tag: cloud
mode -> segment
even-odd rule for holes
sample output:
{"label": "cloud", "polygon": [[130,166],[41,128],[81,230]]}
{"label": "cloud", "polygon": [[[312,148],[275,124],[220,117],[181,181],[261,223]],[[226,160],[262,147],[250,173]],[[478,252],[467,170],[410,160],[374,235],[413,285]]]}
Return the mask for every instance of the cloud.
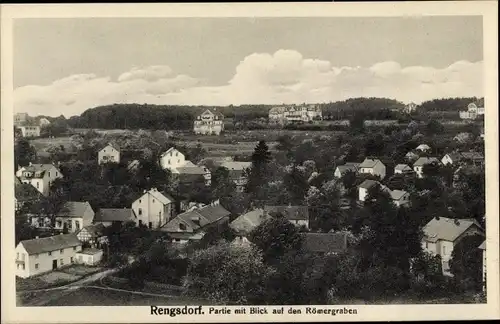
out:
{"label": "cloud", "polygon": [[139,68],[135,67],[123,73],[116,79],[89,74],[72,75],[47,85],[32,85],[16,88],[14,92],[15,111],[24,111],[33,115],[42,114],[56,116],[62,113],[68,116],[79,114],[89,108],[108,104],[123,103],[175,104],[198,105],[234,105],[258,103],[272,104],[314,102],[327,102],[362,96],[393,98],[405,102],[420,102],[435,98],[466,96],[483,96],[483,62],[458,61],[447,67],[439,68],[424,66],[402,66],[397,62],[390,61],[378,63],[368,67],[352,66],[333,66],[331,62],[312,58],[304,58],[302,54],[293,50],[280,50],[274,53],[255,53],[246,57],[236,66],[234,76],[223,86],[202,86],[201,80],[187,75],[176,73],[170,66],[162,65]]}

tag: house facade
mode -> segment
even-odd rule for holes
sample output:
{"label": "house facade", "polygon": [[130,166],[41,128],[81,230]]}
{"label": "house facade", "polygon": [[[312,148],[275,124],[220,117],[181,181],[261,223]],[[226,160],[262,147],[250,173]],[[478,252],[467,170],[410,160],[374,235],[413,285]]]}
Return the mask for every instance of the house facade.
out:
{"label": "house facade", "polygon": [[315,120],[322,120],[322,111],[319,105],[304,105],[294,105],[275,107],[271,108],[268,115],[269,119],[269,122],[274,123],[301,122],[309,122]]}
{"label": "house facade", "polygon": [[[54,229],[59,230],[67,229],[69,233],[77,233],[84,227],[92,224],[95,214],[92,208],[88,202],[66,202],[55,216],[55,220]],[[46,228],[51,226],[50,222],[50,218],[34,216],[30,216],[30,223],[37,228]]]}
{"label": "house facade", "polygon": [[15,126],[21,131],[22,137],[28,138],[32,138],[39,137],[40,135],[41,130],[40,126],[36,125],[24,125],[22,126]]}
{"label": "house facade", "polygon": [[132,209],[137,217],[139,225],[145,224],[149,229],[158,228],[166,224],[169,220],[175,216],[175,201],[171,196],[163,192],[158,191],[155,187],[147,191],[146,191],[132,203]]}
{"label": "house facade", "polygon": [[113,163],[120,163],[120,149],[115,146],[111,144],[108,144],[100,150],[99,149],[98,156],[98,164]]}
{"label": "house facade", "polygon": [[238,192],[242,192],[248,180],[246,175],[246,171],[251,169],[252,164],[251,162],[233,161],[228,161],[226,162],[222,162],[218,165],[225,168],[228,170],[230,180],[236,185],[236,189]]}
{"label": "house facade", "polygon": [[43,118],[40,118],[39,122],[39,126],[42,128],[50,125],[51,123],[47,118],[41,117]]}
{"label": "house facade", "polygon": [[467,236],[474,235],[484,236],[485,235],[484,231],[476,221],[471,219],[452,219],[443,217],[439,217],[439,219],[433,218],[423,229],[424,235],[422,241],[422,249],[434,255],[438,255],[441,257],[442,263],[443,274],[451,276],[449,262],[451,258],[454,247],[460,240]]}
{"label": "house facade", "polygon": [[171,171],[175,170],[176,168],[184,166],[186,163],[185,155],[174,147],[172,147],[160,155],[160,162],[159,160],[160,165],[164,170],[168,169]]}
{"label": "house facade", "polygon": [[479,116],[483,116],[485,112],[484,104],[484,100],[482,99],[475,103],[471,103],[467,106],[467,110],[458,112],[461,119],[470,120],[474,120],[478,118]]}
{"label": "house facade", "polygon": [[16,175],[22,183],[30,184],[34,187],[41,193],[45,196],[47,196],[49,192],[51,183],[57,179],[63,178],[63,176],[59,169],[53,164],[34,164],[30,163],[30,165],[25,167],[21,167],[16,173]]}
{"label": "house facade", "polygon": [[369,174],[374,175],[380,177],[381,180],[385,178],[386,174],[386,168],[385,166],[380,160],[376,159],[370,159],[366,158],[359,166],[359,173]]}
{"label": "house facade", "polygon": [[432,149],[431,148],[429,145],[425,144],[421,144],[416,147],[416,150],[423,152],[428,152]]}
{"label": "house facade", "polygon": [[202,113],[195,118],[193,130],[195,134],[210,135],[219,135],[224,129],[224,116],[219,112],[208,109]]}
{"label": "house facade", "polygon": [[27,278],[36,275],[54,270],[66,266],[70,265],[76,262],[76,254],[82,250],[82,244],[74,233],[73,234],[57,235],[49,237],[32,239],[19,242],[16,248],[16,276],[23,278]]}

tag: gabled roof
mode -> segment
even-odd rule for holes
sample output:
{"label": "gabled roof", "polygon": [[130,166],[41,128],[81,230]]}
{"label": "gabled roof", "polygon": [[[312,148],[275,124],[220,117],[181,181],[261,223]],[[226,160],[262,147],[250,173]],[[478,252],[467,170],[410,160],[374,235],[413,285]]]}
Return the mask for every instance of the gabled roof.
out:
{"label": "gabled roof", "polygon": [[168,204],[175,202],[174,198],[169,195],[169,194],[165,192],[159,191],[155,188],[153,188],[141,194],[136,200],[145,195],[145,194],[149,194],[152,196],[161,203],[165,205]]}
{"label": "gabled roof", "polygon": [[359,166],[359,168],[373,168],[378,163],[383,163],[378,159],[370,159],[366,158]]}
{"label": "gabled roof", "polygon": [[220,112],[214,109],[206,109],[201,113],[198,115],[200,116],[206,113],[206,112],[210,112],[212,114],[216,116],[218,116],[222,118],[224,118],[224,115]]}
{"label": "gabled roof", "polygon": [[426,144],[421,144],[417,146],[416,149],[419,150],[426,150],[430,149],[430,146]]}
{"label": "gabled roof", "polygon": [[204,175],[210,171],[206,171],[204,168],[196,166],[192,167],[191,166],[187,167],[183,167],[185,166],[181,167],[176,168],[176,169],[179,173],[180,174],[200,175]]}
{"label": "gabled roof", "polygon": [[270,217],[263,211],[265,210],[258,208],[260,209],[255,209],[240,216],[233,220],[229,225],[234,231],[240,234],[247,234],[249,233],[258,226],[265,220]]}
{"label": "gabled roof", "polygon": [[20,243],[25,249],[29,255],[31,255],[49,252],[81,245],[82,244],[77,237],[73,232],[72,234],[65,234],[42,238],[21,241]]}
{"label": "gabled roof", "polygon": [[435,162],[439,163],[439,161],[437,158],[433,157],[420,157],[418,160],[417,159],[413,165],[414,167],[417,166],[421,166]]}
{"label": "gabled roof", "polygon": [[395,170],[402,171],[412,171],[411,167],[406,164],[398,164],[397,166],[396,164]]}
{"label": "gabled roof", "polygon": [[338,253],[343,252],[347,249],[348,245],[347,240],[347,234],[342,232],[336,233],[302,233],[301,236],[303,237],[302,248],[303,249],[310,252],[331,253]]}
{"label": "gabled roof", "polygon": [[55,165],[51,164],[31,164],[31,165],[24,167],[23,173],[24,171],[33,172],[43,172],[51,170],[53,168],[57,168]]}
{"label": "gabled roof", "polygon": [[160,157],[162,157],[170,152],[175,151],[179,152],[180,154],[184,155],[184,154],[174,147],[169,148],[167,151],[166,151],[161,154]]}
{"label": "gabled roof", "polygon": [[211,223],[216,221],[226,216],[229,216],[231,213],[228,211],[222,206],[218,204],[216,205],[208,205],[198,209],[193,210],[201,215]]}
{"label": "gabled roof", "polygon": [[486,250],[486,241],[485,241],[477,248],[484,250]]}
{"label": "gabled roof", "polygon": [[343,165],[341,165],[337,166],[337,168],[341,174],[346,173],[344,172],[352,171],[356,172],[358,169],[360,165],[360,163],[351,162],[347,162]]}
{"label": "gabled roof", "polygon": [[368,180],[364,180],[359,186],[360,188],[369,189],[376,185],[380,185],[380,183],[378,181],[367,179]]}
{"label": "gabled roof", "polygon": [[229,170],[242,170],[250,168],[252,166],[252,162],[232,161],[227,161],[229,162],[224,162],[220,163],[220,166],[228,169]]}
{"label": "gabled roof", "polygon": [[393,190],[391,191],[390,192],[391,198],[394,200],[400,200],[405,194],[409,194],[406,191],[402,190]]}
{"label": "gabled roof", "polygon": [[481,226],[475,220],[471,219],[453,219],[442,217],[438,219],[434,218],[423,228],[424,235],[424,239],[429,242],[436,242],[439,240],[444,240],[448,241],[453,242],[461,235],[472,226],[476,226],[482,230]]}
{"label": "gabled roof", "polygon": [[126,208],[121,209],[109,208],[102,208],[95,214],[94,222],[120,222],[135,221],[136,217],[135,213],[132,209]]}
{"label": "gabled roof", "polygon": [[38,199],[42,197],[42,195],[35,187],[30,184],[21,183],[17,177],[16,178],[19,182],[18,184],[16,180],[15,191],[15,198],[19,201],[26,201],[31,200]]}
{"label": "gabled roof", "polygon": [[308,207],[306,206],[288,206],[284,205],[286,206],[264,206],[264,212],[268,214],[275,213],[279,213],[283,215],[289,220],[305,220],[309,221],[309,216]]}
{"label": "gabled roof", "polygon": [[119,152],[120,151],[120,147],[115,143],[106,143],[108,144],[103,144],[100,146],[99,147],[99,151],[100,151],[108,147],[112,147],[113,148]]}
{"label": "gabled roof", "polygon": [[230,215],[230,212],[225,209],[220,205],[208,205],[203,207],[194,209],[180,214],[171,220],[160,229],[161,231],[170,232],[176,232],[180,231],[176,228],[176,224],[183,223],[193,229],[194,232],[205,226],[215,222],[225,217]]}
{"label": "gabled roof", "polygon": [[[83,216],[92,217],[92,215],[85,215],[85,211],[89,209],[91,210],[93,215],[93,210],[88,202],[81,202],[69,201],[71,202],[66,202],[58,213],[57,216],[59,217],[78,218]],[[90,223],[93,219],[89,219]]]}
{"label": "gabled roof", "polygon": [[447,154],[444,156],[448,156],[451,160],[455,162],[460,160],[461,158],[461,154],[457,152],[452,152]]}
{"label": "gabled roof", "polygon": [[80,231],[80,232],[84,230],[92,237],[99,237],[104,235],[104,228],[105,228],[103,224],[99,223],[100,224],[93,224],[83,227]]}

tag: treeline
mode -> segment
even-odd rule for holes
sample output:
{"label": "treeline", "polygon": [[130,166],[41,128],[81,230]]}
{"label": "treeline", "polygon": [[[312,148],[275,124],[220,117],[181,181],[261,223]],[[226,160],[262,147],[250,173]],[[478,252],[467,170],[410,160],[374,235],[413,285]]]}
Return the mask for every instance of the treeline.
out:
{"label": "treeline", "polygon": [[444,111],[457,112],[457,116],[459,111],[467,110],[467,106],[471,103],[476,103],[483,100],[476,97],[467,97],[463,98],[456,98],[436,99],[428,101],[423,102],[418,106],[418,110],[423,112]]}

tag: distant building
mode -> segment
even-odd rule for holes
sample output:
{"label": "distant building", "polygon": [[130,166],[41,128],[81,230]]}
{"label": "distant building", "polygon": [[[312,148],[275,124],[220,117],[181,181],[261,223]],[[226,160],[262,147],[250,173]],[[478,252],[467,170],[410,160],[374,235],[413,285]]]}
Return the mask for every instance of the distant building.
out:
{"label": "distant building", "polygon": [[475,120],[476,119],[480,116],[484,116],[485,112],[484,103],[484,99],[481,99],[474,103],[470,103],[467,107],[467,111],[461,111],[460,110],[459,115],[461,119],[471,120]]}
{"label": "distant building", "polygon": [[334,177],[338,179],[342,178],[346,173],[352,171],[350,172],[358,173],[359,169],[360,163],[351,162],[347,162],[343,165],[338,165],[334,172]]}
{"label": "distant building", "polygon": [[395,166],[394,170],[394,174],[405,174],[412,173],[413,171],[411,167],[406,164],[399,164]]}
{"label": "distant building", "polygon": [[303,226],[308,229],[309,227],[309,211],[307,206],[289,206],[283,205],[285,206],[264,206],[264,212],[268,215],[272,215],[273,213],[277,213],[282,215],[291,223],[298,227]]}
{"label": "distant building", "polygon": [[16,113],[14,116],[14,125],[19,126],[20,126],[27,122],[29,117],[27,113]]}
{"label": "distant building", "polygon": [[405,159],[410,162],[417,160],[419,157],[419,155],[414,152],[411,151],[409,152],[405,155]]}
{"label": "distant building", "polygon": [[100,150],[99,149],[98,156],[98,164],[113,163],[120,163],[120,150],[117,145],[108,144]]}
{"label": "distant building", "polygon": [[40,135],[41,130],[40,126],[36,125],[24,125],[22,126],[15,126],[21,131],[22,137],[27,138],[32,138],[39,137]]}
{"label": "distant building", "polygon": [[[69,233],[79,232],[84,227],[89,225],[93,222],[95,214],[92,208],[88,202],[77,202],[71,201],[65,203],[57,213],[55,216],[55,224],[54,228],[57,230],[67,229]],[[31,225],[37,228],[45,228],[51,226],[50,222],[51,222],[50,218],[46,217],[30,216],[30,221]]]}
{"label": "distant building", "polygon": [[59,169],[53,164],[32,164],[31,162],[29,166],[19,168],[15,175],[20,179],[20,182],[30,184],[34,187],[41,193],[45,196],[47,196],[52,182],[59,178],[63,178],[63,176]]}
{"label": "distant building", "polygon": [[266,213],[265,213],[263,209],[259,208],[248,212],[239,216],[230,223],[229,226],[239,236],[247,236],[251,232],[264,221],[271,217]]}
{"label": "distant building", "polygon": [[423,152],[428,152],[432,149],[431,148],[429,145],[425,144],[420,144],[420,145],[416,147],[416,150]]}
{"label": "distant building", "polygon": [[307,122],[315,120],[322,120],[322,111],[319,105],[304,105],[293,105],[274,107],[270,109],[269,114],[269,121],[272,123],[278,123],[301,122]]}
{"label": "distant building", "polygon": [[174,215],[175,211],[175,201],[171,196],[164,192],[160,192],[155,188],[150,189],[152,190],[146,191],[132,203],[132,209],[137,217],[140,226],[143,224],[147,226],[151,229],[160,227],[167,223]]}
{"label": "distant building", "polygon": [[77,252],[75,256],[77,263],[83,264],[91,266],[94,266],[100,263],[103,257],[103,250],[98,249],[94,248],[86,248],[88,249],[84,249],[81,251]]}
{"label": "distant building", "polygon": [[424,166],[429,164],[436,163],[440,164],[440,162],[437,158],[433,157],[420,157],[413,165],[414,170],[418,178],[423,178],[424,176],[423,169],[424,171]]}
{"label": "distant building", "polygon": [[16,277],[26,278],[43,273],[58,269],[58,268],[70,265],[76,262],[75,256],[82,248],[82,243],[75,234],[70,234],[62,235],[63,234],[49,237],[20,241],[16,248]]}
{"label": "distant building", "polygon": [[471,133],[465,132],[461,132],[454,137],[453,140],[461,144],[464,144],[469,143],[473,141],[473,134]]}
{"label": "distant building", "polygon": [[403,110],[406,113],[410,114],[417,110],[417,106],[414,102],[410,103],[406,105],[405,106]]}
{"label": "distant building", "polygon": [[410,205],[410,194],[407,192],[403,190],[393,190],[391,191],[390,192],[390,196],[393,202],[396,206],[397,207],[402,207],[402,206],[406,207]]}
{"label": "distant building", "polygon": [[358,200],[361,202],[365,202],[370,190],[374,187],[378,185],[381,190],[388,192],[386,193],[390,193],[390,189],[385,186],[379,182],[374,180],[366,179],[368,180],[363,181],[358,187]]}
{"label": "distant building", "polygon": [[370,159],[366,158],[359,166],[359,173],[369,174],[377,176],[382,180],[385,178],[386,174],[386,168],[385,166],[380,160],[376,159]]}
{"label": "distant building", "polygon": [[118,208],[101,208],[96,214],[94,220],[94,224],[101,224],[105,226],[110,226],[114,224],[124,224],[129,222],[133,222],[138,224],[138,220],[136,215],[133,209],[125,208],[120,209]]}
{"label": "distant building", "polygon": [[443,273],[446,275],[451,275],[450,270],[449,262],[451,258],[454,247],[460,240],[467,236],[474,235],[484,236],[485,235],[484,231],[476,221],[472,219],[452,219],[443,217],[439,217],[439,219],[434,218],[423,227],[424,236],[422,242],[422,249],[434,255],[441,255]]}
{"label": "distant building", "polygon": [[194,125],[193,129],[195,134],[210,135],[219,135],[224,129],[224,116],[222,113],[208,109],[202,113],[195,118]]}

